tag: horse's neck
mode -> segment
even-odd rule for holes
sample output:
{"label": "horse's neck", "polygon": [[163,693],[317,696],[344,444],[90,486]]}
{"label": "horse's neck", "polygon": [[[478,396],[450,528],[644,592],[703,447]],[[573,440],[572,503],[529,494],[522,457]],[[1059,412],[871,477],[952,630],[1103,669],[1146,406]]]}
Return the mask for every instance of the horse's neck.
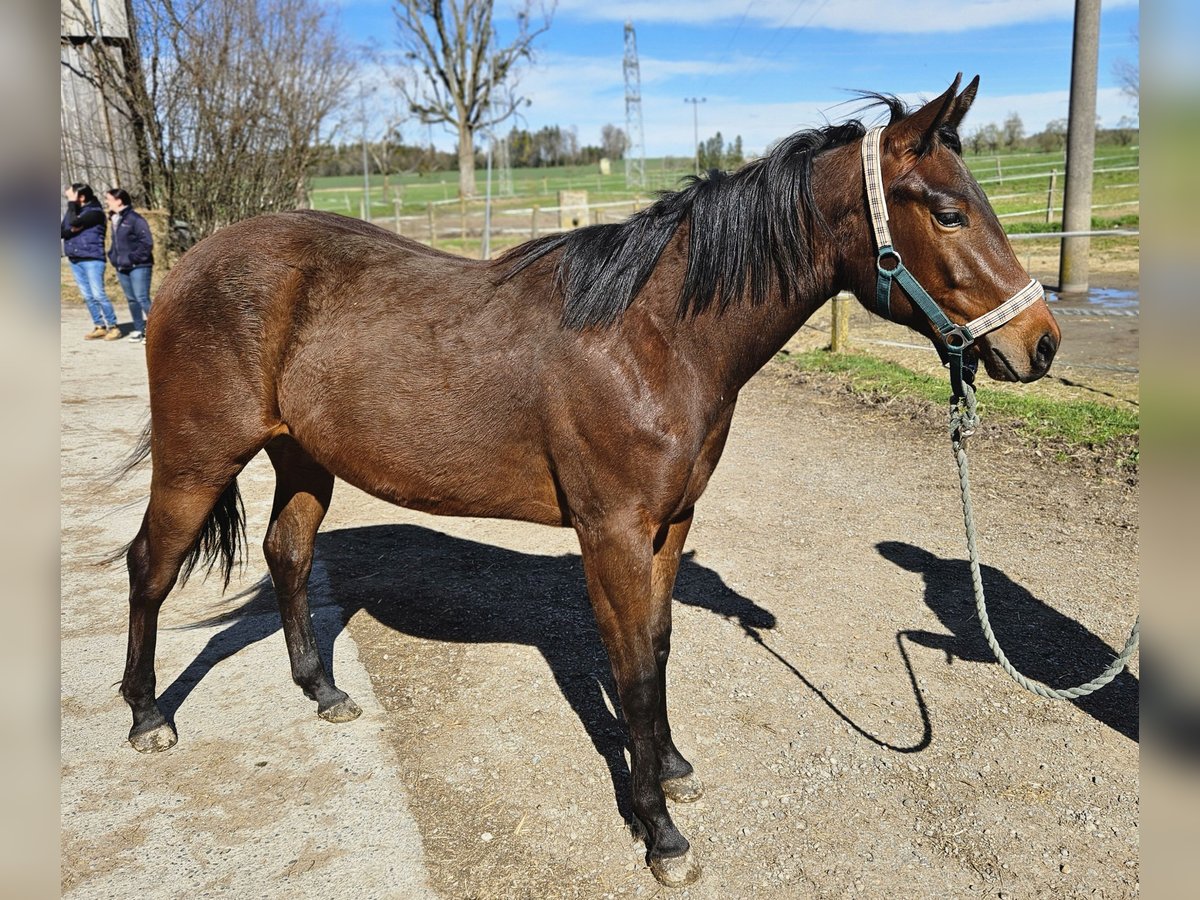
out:
{"label": "horse's neck", "polygon": [[786,306],[780,297],[774,294],[761,304],[755,305],[745,301],[729,308],[722,315],[710,311],[694,319],[698,335],[708,347],[708,355],[720,369],[714,373],[727,390],[737,391],[774,357],[817,309],[834,293],[832,289],[833,277],[831,272],[826,277],[813,279],[816,283]]}
{"label": "horse's neck", "polygon": [[[775,356],[811,315],[837,292],[842,249],[838,240],[818,226],[810,236],[809,267],[800,284],[796,284],[791,302],[785,305],[777,284],[763,303],[753,305],[745,298],[731,305],[721,314],[711,309],[691,319],[695,335],[705,346],[716,367],[715,374],[724,389],[737,391]],[[855,183],[858,151],[855,146],[834,149],[814,161],[812,188],[815,200],[825,222],[846,224],[860,218],[862,201],[857,192],[847,193],[845,185]]]}
{"label": "horse's neck", "polygon": [[688,239],[685,229],[665,252],[653,316],[672,344],[697,361],[716,396],[727,397],[734,394],[775,356],[810,316],[833,294],[836,277],[832,253],[827,250],[814,254],[812,270],[789,304],[785,304],[777,285],[760,304],[752,304],[748,297],[732,302],[722,311],[716,302],[698,314],[678,317],[679,288],[686,266]]}

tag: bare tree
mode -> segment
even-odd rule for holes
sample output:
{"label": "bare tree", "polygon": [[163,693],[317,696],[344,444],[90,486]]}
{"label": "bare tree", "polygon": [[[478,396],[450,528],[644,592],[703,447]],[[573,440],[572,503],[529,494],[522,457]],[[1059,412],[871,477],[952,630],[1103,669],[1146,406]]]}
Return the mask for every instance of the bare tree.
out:
{"label": "bare tree", "polygon": [[1060,151],[1065,146],[1068,128],[1068,120],[1064,117],[1047,122],[1044,130],[1035,137],[1036,145],[1044,152]]}
{"label": "bare tree", "polygon": [[622,159],[628,147],[628,139],[623,129],[611,124],[605,124],[601,130],[601,146],[604,156],[612,160]]}
{"label": "bare tree", "polygon": [[1017,149],[1023,141],[1025,134],[1024,124],[1018,113],[1014,111],[1005,119],[1002,128],[1003,139],[1005,147],[1011,150]]}
{"label": "bare tree", "polygon": [[[294,207],[305,200],[307,172],[317,153],[321,131],[340,100],[353,72],[352,60],[342,46],[327,9],[319,0],[125,0],[129,15],[130,41],[123,59],[100,53],[84,75],[101,86],[137,137],[144,199],[191,223],[194,234],[202,236],[227,223],[265,211]],[[65,0],[85,15],[91,0]]]}
{"label": "bare tree", "polygon": [[[1125,59],[1118,59],[1114,65],[1114,72],[1122,90],[1132,101],[1135,111],[1140,107],[1140,71],[1137,59],[1131,62]],[[1132,33],[1132,37],[1135,47],[1139,46],[1139,31],[1135,28]]]}
{"label": "bare tree", "polygon": [[995,154],[1000,146],[1002,139],[1002,133],[1000,128],[994,123],[989,123],[979,128],[979,137],[982,145],[986,147],[990,153]]}
{"label": "bare tree", "polygon": [[513,87],[520,64],[531,58],[533,40],[549,28],[554,7],[538,1],[539,23],[532,22],[534,0],[524,0],[516,13],[516,33],[506,45],[498,44],[493,21],[493,0],[394,0],[400,43],[414,76],[401,83],[412,112],[426,123],[444,123],[455,131],[458,138],[459,181],[460,196],[469,197],[475,195],[475,133],[482,125],[502,122],[528,101],[516,95]]}

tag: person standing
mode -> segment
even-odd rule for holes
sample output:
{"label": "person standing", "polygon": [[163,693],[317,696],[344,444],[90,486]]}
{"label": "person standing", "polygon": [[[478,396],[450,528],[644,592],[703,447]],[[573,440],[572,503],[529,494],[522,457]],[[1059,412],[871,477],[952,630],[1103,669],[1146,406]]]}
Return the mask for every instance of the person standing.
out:
{"label": "person standing", "polygon": [[113,188],[106,192],[105,199],[112,225],[112,237],[108,257],[117,272],[119,281],[130,308],[134,326],[128,337],[135,342],[141,342],[144,338],[146,318],[151,308],[150,288],[153,263],[153,240],[149,226],[145,219],[133,209],[129,193],[122,188]]}
{"label": "person standing", "polygon": [[75,183],[63,191],[68,203],[61,225],[61,236],[64,241],[64,252],[70,263],[73,275],[94,322],[94,329],[85,336],[86,340],[115,340],[121,337],[113,308],[104,288],[106,217],[91,187],[87,184]]}

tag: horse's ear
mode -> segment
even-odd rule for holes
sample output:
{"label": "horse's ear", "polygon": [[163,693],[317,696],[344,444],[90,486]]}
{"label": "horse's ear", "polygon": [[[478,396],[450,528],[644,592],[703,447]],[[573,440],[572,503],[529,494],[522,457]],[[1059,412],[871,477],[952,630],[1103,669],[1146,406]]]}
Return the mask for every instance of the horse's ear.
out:
{"label": "horse's ear", "polygon": [[961,122],[975,100],[979,84],[979,75],[976,75],[968,85],[956,99],[951,113],[946,120],[947,125],[957,131]]}
{"label": "horse's ear", "polygon": [[960,71],[947,91],[885,131],[885,139],[890,149],[897,153],[912,152],[919,155],[927,150],[937,131],[955,111],[958,89],[962,76]]}

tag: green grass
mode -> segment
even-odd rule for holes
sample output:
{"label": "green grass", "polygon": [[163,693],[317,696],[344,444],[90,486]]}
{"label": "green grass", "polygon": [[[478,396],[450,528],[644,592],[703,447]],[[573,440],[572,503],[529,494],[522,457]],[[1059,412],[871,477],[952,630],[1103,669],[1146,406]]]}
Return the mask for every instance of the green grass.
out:
{"label": "green grass", "polygon": [[[1065,182],[1063,153],[1026,152],[977,157],[969,153],[964,158],[988,196],[1007,231],[1015,232],[1058,230]],[[513,169],[511,175],[512,195],[500,195],[499,172],[494,173],[493,197],[497,210],[555,206],[559,190],[587,190],[591,204],[640,198],[649,203],[658,190],[677,189],[692,170],[690,158],[670,157],[646,160],[647,186],[636,191],[626,187],[623,161],[614,160],[611,175],[601,176],[596,165]],[[370,216],[381,219],[395,215],[398,200],[402,217],[424,214],[431,203],[439,217],[457,214],[457,171],[445,171],[422,175],[411,173],[388,176],[386,189],[381,175],[371,175]],[[1137,219],[1140,195],[1138,170],[1140,151],[1138,147],[1097,147],[1092,201],[1101,222]],[[313,208],[361,216],[363,182],[361,174],[311,179],[310,185]],[[477,198],[469,203],[469,210],[481,210],[485,172],[476,170]],[[1051,206],[1050,223],[1046,223],[1046,205]]]}
{"label": "green grass", "polygon": [[[1140,212],[1113,217],[1092,216],[1091,225],[1093,230],[1136,229],[1140,228]],[[1060,231],[1062,227],[1062,220],[1055,220],[1049,223],[1025,221],[1008,223],[1005,228],[1006,232],[1010,234],[1023,234],[1052,233]]]}
{"label": "green grass", "polygon": [[[1006,229],[1013,233],[1035,230],[1059,230],[1065,182],[1065,162],[1061,152],[1053,153],[1011,155],[999,157],[966,157],[968,166],[979,181]],[[1097,147],[1092,189],[1092,203],[1100,219],[1124,218],[1139,211],[1140,190],[1139,177],[1140,150],[1135,147],[1110,147]],[[1050,223],[1046,223],[1046,205],[1051,206]]]}
{"label": "green grass", "polygon": [[[592,203],[633,199],[636,195],[651,201],[656,191],[679,187],[683,177],[692,173],[686,159],[646,159],[647,187],[635,191],[626,187],[623,161],[614,161],[611,175],[600,175],[596,164],[538,168],[516,168],[511,173],[513,193],[507,197],[500,194],[499,173],[493,172],[493,201],[500,207],[554,206],[559,190],[586,190]],[[425,211],[427,204],[434,203],[444,211],[457,209],[458,174],[455,170],[422,175],[411,173],[389,176],[386,190],[381,175],[371,174],[371,216],[384,217],[395,214],[395,200],[401,202],[401,215],[415,215]],[[309,181],[313,208],[357,216],[361,214],[363,179],[360,174],[314,178]],[[486,171],[476,169],[477,199],[471,203],[472,210],[480,206],[485,186]]]}
{"label": "green grass", "polygon": [[[1118,407],[1082,400],[1058,400],[1045,397],[980,387],[977,392],[978,408],[982,419],[1003,419],[1034,439],[1060,442],[1068,448],[1100,448],[1115,441],[1139,435],[1139,414]],[[835,354],[820,349],[787,356],[802,371],[832,373],[845,377],[855,394],[872,397],[907,397],[942,405],[948,403],[949,385],[948,378],[937,378],[913,372],[895,363],[856,353]],[[1136,450],[1132,462],[1136,466]]]}

